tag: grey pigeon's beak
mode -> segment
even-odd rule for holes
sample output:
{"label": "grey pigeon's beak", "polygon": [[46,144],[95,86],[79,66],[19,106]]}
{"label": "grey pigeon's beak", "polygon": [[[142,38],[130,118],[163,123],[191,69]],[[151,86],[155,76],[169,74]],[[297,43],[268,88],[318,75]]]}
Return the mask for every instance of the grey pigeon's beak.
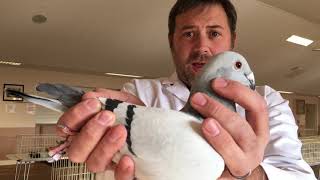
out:
{"label": "grey pigeon's beak", "polygon": [[246,77],[250,83],[250,88],[253,90],[255,90],[255,80],[253,72],[252,72],[248,74],[245,74]]}

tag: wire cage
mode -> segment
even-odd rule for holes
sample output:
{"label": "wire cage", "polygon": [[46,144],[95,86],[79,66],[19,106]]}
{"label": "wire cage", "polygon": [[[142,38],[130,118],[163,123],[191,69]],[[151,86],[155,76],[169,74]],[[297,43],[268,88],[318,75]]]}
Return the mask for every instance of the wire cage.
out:
{"label": "wire cage", "polygon": [[17,160],[16,163],[15,176],[15,180],[19,180],[20,178],[21,171],[23,171],[23,175],[21,176],[24,180],[28,180],[31,166],[32,163],[34,163],[34,161],[27,161]]}
{"label": "wire cage", "polygon": [[[48,154],[48,148],[55,146],[64,139],[56,135],[46,134],[37,134],[35,135],[18,135],[16,141],[17,139],[16,153],[8,156],[11,159],[17,159],[15,176],[15,180],[20,180],[22,177],[24,180],[28,180],[31,166],[32,163],[43,161],[48,161],[50,157]],[[51,180],[95,180],[95,174],[88,171],[87,166],[83,163],[73,163],[69,161],[67,156],[63,156],[60,160],[54,161],[51,165]],[[22,172],[24,173],[20,176]]]}
{"label": "wire cage", "polygon": [[63,158],[59,160],[52,163],[51,178],[51,180],[94,180],[95,178],[95,173],[92,173],[88,171],[87,166],[83,163],[74,163],[67,159],[67,158]]}
{"label": "wire cage", "polygon": [[302,155],[305,161],[311,166],[317,165],[320,164],[320,136],[312,136],[308,137],[301,137],[300,139],[302,143],[302,150],[301,148]]}
{"label": "wire cage", "polygon": [[17,137],[17,141],[16,154],[21,160],[26,161],[46,161],[49,157],[48,152],[48,148],[51,147],[55,146],[59,143],[58,142],[63,140],[62,138],[55,135],[43,134],[39,135],[18,135]]}
{"label": "wire cage", "polygon": [[[47,161],[49,157],[48,152],[48,148],[51,147],[56,146],[58,142],[62,140],[63,139],[55,135],[45,134],[33,134],[31,135],[17,135],[16,140],[16,154],[12,154],[7,156],[11,159],[12,159],[16,160],[15,179],[16,180],[22,179],[27,180],[28,180],[30,171],[31,165],[32,164],[38,161]],[[21,175],[22,171],[24,173]]]}

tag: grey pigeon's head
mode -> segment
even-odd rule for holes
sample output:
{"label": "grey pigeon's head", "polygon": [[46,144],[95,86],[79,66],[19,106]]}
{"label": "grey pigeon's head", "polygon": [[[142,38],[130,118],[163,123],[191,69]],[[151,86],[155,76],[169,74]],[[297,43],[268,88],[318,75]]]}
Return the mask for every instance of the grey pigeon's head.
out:
{"label": "grey pigeon's head", "polygon": [[201,73],[196,77],[194,83],[193,81],[192,89],[196,89],[198,92],[202,88],[206,88],[202,86],[208,86],[213,79],[221,77],[227,79],[237,81],[244,85],[249,87],[254,90],[255,88],[255,82],[253,73],[250,68],[248,63],[244,57],[236,52],[226,51],[215,56],[204,66]]}
{"label": "grey pigeon's head", "polygon": [[[231,51],[226,51],[215,56],[205,65],[200,73],[196,77],[192,83],[190,95],[191,95],[197,92],[201,92],[206,94],[214,99],[218,101],[231,110],[235,112],[235,103],[230,100],[225,98],[214,92],[211,86],[211,81],[216,78],[222,78],[237,81],[253,90],[255,89],[255,82],[253,73],[250,68],[245,58],[239,54]],[[201,120],[201,115],[193,109],[190,103],[190,96],[188,101],[182,111],[186,112],[200,118]]]}

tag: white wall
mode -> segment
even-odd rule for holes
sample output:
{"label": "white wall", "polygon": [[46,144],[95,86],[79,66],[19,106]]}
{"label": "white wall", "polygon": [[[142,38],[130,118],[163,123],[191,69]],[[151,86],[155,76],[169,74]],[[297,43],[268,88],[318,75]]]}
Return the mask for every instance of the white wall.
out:
{"label": "white wall", "polygon": [[[20,84],[24,85],[24,92],[36,94],[35,87],[39,82],[62,83],[75,86],[93,87],[110,88],[119,89],[123,83],[131,80],[127,78],[116,78],[112,77],[91,75],[66,73],[50,71],[42,71],[31,69],[27,69],[12,67],[0,67],[0,84],[1,88],[0,93],[3,94],[3,84]],[[27,107],[31,103],[12,102],[6,101],[2,101],[1,97],[0,104],[0,128],[5,128],[35,127],[35,115],[27,113]],[[15,110],[14,114],[6,112],[6,107],[13,106]]]}

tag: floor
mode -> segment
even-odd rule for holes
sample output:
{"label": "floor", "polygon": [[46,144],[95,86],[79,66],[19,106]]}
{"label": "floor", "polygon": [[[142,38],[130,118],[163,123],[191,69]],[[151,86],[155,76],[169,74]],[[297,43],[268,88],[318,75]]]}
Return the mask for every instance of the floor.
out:
{"label": "floor", "polygon": [[314,165],[316,166],[312,166],[312,168],[318,180],[319,177],[320,165]]}
{"label": "floor", "polygon": [[[31,165],[30,170],[29,176],[29,180],[50,180],[51,172],[51,165],[47,163],[41,162],[39,163],[35,163]],[[15,175],[16,165],[7,165],[5,166],[0,166],[0,179],[3,180],[15,180]],[[23,175],[24,169],[21,169],[20,173],[20,177],[19,180],[24,180]]]}
{"label": "floor", "polygon": [[[67,160],[68,159],[64,159],[59,161],[52,164],[45,162],[40,162],[32,163],[30,167],[30,171],[29,176],[24,176],[24,172],[28,173],[25,170],[25,166],[27,170],[29,166],[21,165],[19,179],[16,179],[17,180],[80,180],[78,179],[86,180],[95,180],[95,173],[90,173],[82,163],[73,163]],[[14,165],[0,165],[0,180],[15,180],[16,170],[17,165],[13,164]]]}

